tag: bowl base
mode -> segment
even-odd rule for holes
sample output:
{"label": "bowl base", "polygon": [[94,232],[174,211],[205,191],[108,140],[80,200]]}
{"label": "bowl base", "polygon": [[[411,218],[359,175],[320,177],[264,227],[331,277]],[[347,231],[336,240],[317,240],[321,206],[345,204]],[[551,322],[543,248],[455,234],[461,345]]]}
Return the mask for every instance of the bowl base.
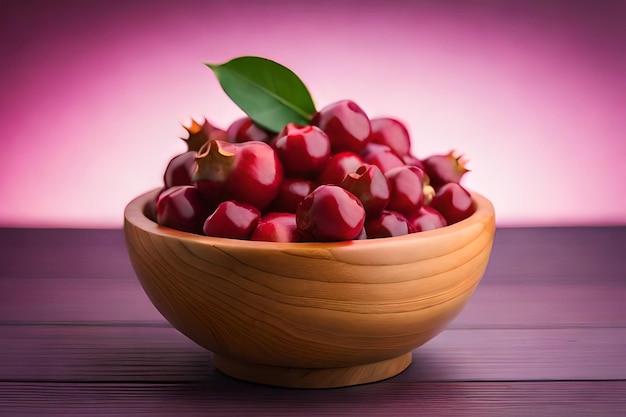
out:
{"label": "bowl base", "polygon": [[215,367],[223,373],[234,378],[250,382],[268,385],[292,388],[335,388],[375,382],[390,378],[404,371],[412,362],[412,351],[399,356],[379,362],[340,368],[294,368],[259,365],[240,362],[220,355],[214,355]]}

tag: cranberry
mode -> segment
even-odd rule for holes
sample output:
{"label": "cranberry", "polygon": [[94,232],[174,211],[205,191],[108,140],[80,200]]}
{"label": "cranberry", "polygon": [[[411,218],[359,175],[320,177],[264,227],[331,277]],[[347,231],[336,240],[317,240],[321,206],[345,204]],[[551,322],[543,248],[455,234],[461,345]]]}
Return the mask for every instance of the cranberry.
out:
{"label": "cranberry", "polygon": [[350,100],[343,100],[331,104],[318,111],[311,119],[311,123],[321,128],[328,136],[334,153],[345,151],[358,152],[363,149],[369,138],[371,131],[370,120],[364,111],[354,102]]}
{"label": "cranberry", "polygon": [[194,178],[195,184],[205,197],[209,201],[218,203],[225,200],[235,200],[250,204],[261,210],[267,208],[277,195],[283,178],[282,166],[276,154],[270,145],[264,142],[254,141],[233,144],[228,142],[214,140],[209,142],[198,154],[197,159],[198,168]]}
{"label": "cranberry", "polygon": [[248,117],[243,117],[234,121],[228,128],[226,132],[228,136],[226,140],[232,143],[239,143],[251,141],[257,141],[268,142],[272,137],[271,133],[254,123],[253,120]]}
{"label": "cranberry", "polygon": [[376,143],[383,144],[389,146],[395,154],[401,157],[409,154],[410,148],[410,136],[406,127],[402,122],[394,118],[375,118],[370,120],[371,128],[371,132],[370,141]]}
{"label": "cranberry", "polygon": [[190,186],[175,186],[165,190],[159,195],[156,205],[156,218],[158,224],[179,230],[194,233],[201,233],[203,223],[209,214],[210,210],[197,188]]}
{"label": "cranberry", "polygon": [[336,185],[340,184],[348,173],[356,171],[356,169],[364,163],[363,159],[358,154],[351,152],[341,152],[331,156],[322,172],[320,174],[318,178],[318,184],[331,184]]}
{"label": "cranberry", "polygon": [[389,210],[396,211],[407,216],[422,206],[424,198],[423,189],[423,183],[425,176],[424,172],[419,168],[412,166],[402,166],[390,170],[385,173],[389,183],[391,193],[389,202],[387,208]]}
{"label": "cranberry", "polygon": [[441,213],[446,220],[448,224],[452,224],[462,220],[470,216],[474,211],[474,204],[470,193],[457,183],[451,182],[440,187],[431,202],[430,206]]}
{"label": "cranberry", "polygon": [[290,123],[283,130],[271,143],[281,161],[286,174],[294,176],[314,177],[323,169],[330,155],[330,142],[326,133],[316,126],[300,126]]}
{"label": "cranberry", "polygon": [[184,126],[188,133],[188,139],[183,139],[186,143],[189,151],[194,151],[198,152],[204,144],[211,140],[226,140],[227,136],[226,131],[218,128],[213,125],[205,119],[202,125],[198,124],[194,119],[189,127]]}
{"label": "cranberry", "polygon": [[461,178],[469,171],[464,165],[465,161],[462,160],[462,156],[455,156],[454,152],[452,151],[447,154],[433,155],[426,158],[422,161],[425,170],[430,179],[430,182],[433,187],[437,188],[449,182],[460,183]]}
{"label": "cranberry", "polygon": [[421,207],[406,218],[414,231],[418,232],[436,229],[447,225],[445,218],[435,209],[429,206],[423,206]]}
{"label": "cranberry", "polygon": [[406,217],[399,213],[392,211],[384,210],[377,216],[366,221],[365,228],[368,238],[379,238],[399,236],[408,234],[414,232]]}
{"label": "cranberry", "polygon": [[297,242],[302,240],[302,236],[298,231],[296,223],[296,217],[295,213],[283,213],[271,212],[262,217],[259,221],[250,239],[254,241],[288,242]]}
{"label": "cranberry", "polygon": [[219,204],[215,210],[205,221],[203,227],[203,232],[208,236],[238,239],[249,239],[256,227],[260,217],[260,213],[254,206],[240,202],[231,200],[227,200]]}
{"label": "cranberry", "polygon": [[277,196],[271,205],[271,211],[278,212],[295,213],[298,205],[306,195],[312,192],[315,187],[312,181],[299,178],[285,178],[282,182]]}
{"label": "cranberry", "polygon": [[347,174],[340,186],[355,195],[361,202],[366,212],[367,218],[378,216],[388,204],[390,196],[390,191],[388,181],[380,169],[376,165],[363,164],[354,172]]}
{"label": "cranberry", "polygon": [[365,210],[357,197],[339,186],[331,185],[321,185],[302,200],[296,211],[296,218],[298,230],[306,236],[310,236],[319,241],[338,241],[353,240],[361,234],[365,219]]}
{"label": "cranberry", "polygon": [[191,185],[193,176],[197,167],[196,162],[196,157],[197,153],[194,151],[189,151],[178,155],[171,159],[166,168],[164,175],[164,184],[166,188],[178,185]]}

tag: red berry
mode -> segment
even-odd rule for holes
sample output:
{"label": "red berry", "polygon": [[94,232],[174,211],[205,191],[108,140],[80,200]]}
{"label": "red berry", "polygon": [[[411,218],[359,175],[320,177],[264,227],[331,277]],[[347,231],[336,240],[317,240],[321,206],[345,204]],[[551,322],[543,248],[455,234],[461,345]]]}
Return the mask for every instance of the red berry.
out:
{"label": "red berry", "polygon": [[313,182],[305,179],[295,178],[285,178],[282,182],[277,196],[270,206],[271,210],[275,212],[295,213],[298,205],[306,195],[312,192],[315,187],[314,186]]}
{"label": "red berry", "polygon": [[257,226],[250,239],[254,241],[288,242],[297,242],[302,240],[302,237],[297,229],[296,220],[296,215],[293,213],[283,213],[271,212],[262,217],[259,221]]}
{"label": "red berry", "polygon": [[322,129],[329,137],[333,153],[345,151],[358,152],[363,149],[369,138],[371,131],[370,121],[367,115],[357,104],[350,100],[343,100],[331,104],[318,111],[311,119],[311,123]]}
{"label": "red berry", "polygon": [[424,199],[423,189],[424,173],[421,169],[413,166],[402,166],[390,170],[385,173],[390,187],[390,199],[386,209],[396,211],[407,216],[421,207]]}
{"label": "red berry", "polygon": [[339,185],[348,173],[356,171],[356,169],[364,163],[363,159],[357,154],[352,152],[341,152],[331,156],[322,172],[320,174],[317,180],[318,184],[326,184]]}
{"label": "red berry", "polygon": [[388,181],[380,169],[376,165],[363,164],[354,172],[347,174],[340,186],[355,195],[361,202],[366,212],[368,218],[378,216],[385,208],[389,202],[390,192]]}
{"label": "red berry", "polygon": [[234,144],[215,140],[210,142],[198,153],[197,160],[198,169],[194,177],[195,184],[205,197],[209,201],[218,203],[225,200],[235,200],[250,204],[261,210],[267,208],[277,195],[283,176],[282,166],[276,154],[270,145],[264,142],[254,141]]}
{"label": "red berry", "polygon": [[377,118],[371,119],[371,130],[370,141],[376,143],[383,144],[389,146],[395,154],[401,157],[408,154],[410,150],[410,136],[406,127],[402,122],[396,119],[386,117],[388,118]]}
{"label": "red berry", "polygon": [[201,234],[203,223],[209,214],[210,209],[202,197],[198,189],[192,186],[175,186],[163,191],[159,196],[156,203],[156,218],[158,224],[176,229],[182,231]]}
{"label": "red berry", "polygon": [[196,170],[196,157],[197,153],[194,151],[189,151],[178,155],[171,159],[166,168],[164,175],[164,183],[166,189],[177,185],[192,185],[192,178]]}
{"label": "red berry", "polygon": [[405,165],[415,166],[425,170],[425,168],[423,162],[416,157],[410,154],[402,156],[402,159]]}
{"label": "red berry", "polygon": [[365,228],[368,238],[379,238],[399,236],[408,234],[414,232],[406,218],[406,217],[399,213],[385,210],[375,217],[367,220],[365,224]]}
{"label": "red berry", "polygon": [[226,140],[232,143],[239,143],[251,141],[258,141],[267,142],[272,138],[272,134],[268,131],[262,128],[253,122],[253,120],[248,117],[243,117],[234,121],[228,128],[226,132],[227,139]]}
{"label": "red berry", "polygon": [[281,161],[286,174],[296,176],[314,177],[323,169],[330,155],[330,142],[327,135],[319,128],[315,126],[300,126],[290,123],[283,130],[271,143]]}
{"label": "red berry", "polygon": [[203,227],[204,234],[208,236],[238,239],[249,239],[256,227],[260,217],[260,213],[254,206],[240,202],[231,200],[227,200],[219,204],[215,210],[205,221]]}
{"label": "red berry", "polygon": [[422,161],[425,170],[430,179],[430,182],[433,187],[437,188],[449,182],[460,183],[461,179],[469,170],[464,166],[465,162],[462,160],[462,156],[455,156],[454,152],[452,151],[444,155],[433,155],[428,157]]}
{"label": "red berry", "polygon": [[474,204],[470,193],[459,184],[450,182],[444,185],[438,189],[431,202],[430,206],[441,213],[449,225],[460,221],[470,216],[474,211]]}
{"label": "red berry", "polygon": [[431,230],[443,227],[447,225],[445,218],[436,210],[429,206],[422,206],[421,208],[407,217],[407,219],[413,230],[416,232]]}
{"label": "red berry", "polygon": [[378,166],[384,174],[385,173],[394,168],[405,166],[404,161],[391,150],[392,149],[385,145],[375,144],[379,147],[373,151],[367,153],[363,158],[366,163],[372,164]]}
{"label": "red berry", "polygon": [[357,197],[339,186],[331,185],[321,185],[302,200],[296,211],[296,218],[298,230],[306,236],[310,236],[318,241],[338,241],[353,240],[361,234],[365,219],[365,210]]}

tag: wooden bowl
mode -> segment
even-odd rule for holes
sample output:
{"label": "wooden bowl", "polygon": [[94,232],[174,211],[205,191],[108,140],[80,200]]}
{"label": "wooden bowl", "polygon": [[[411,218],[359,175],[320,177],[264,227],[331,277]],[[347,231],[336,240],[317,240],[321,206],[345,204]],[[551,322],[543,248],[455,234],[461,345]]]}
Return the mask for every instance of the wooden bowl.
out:
{"label": "wooden bowl", "polygon": [[214,354],[215,366],[225,374],[247,381],[286,387],[327,388],[374,382],[397,375],[411,364],[413,350],[438,334],[462,309],[476,288],[487,266],[495,232],[495,216],[492,204],[483,196],[472,193],[477,208],[474,214],[461,222],[435,230],[391,238],[332,243],[269,243],[207,237],[178,231],[158,225],[147,216],[149,203],[157,194],[155,190],[135,199],[126,206],[124,227],[129,256],[139,281],[155,306],[176,329]]}

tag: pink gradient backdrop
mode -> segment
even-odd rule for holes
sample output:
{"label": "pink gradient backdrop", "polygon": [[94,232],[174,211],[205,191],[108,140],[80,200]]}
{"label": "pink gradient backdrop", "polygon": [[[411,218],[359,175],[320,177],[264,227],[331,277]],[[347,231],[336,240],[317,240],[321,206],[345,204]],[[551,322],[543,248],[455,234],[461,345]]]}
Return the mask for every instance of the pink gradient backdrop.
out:
{"label": "pink gradient backdrop", "polygon": [[307,83],[318,107],[339,99],[352,98],[372,116],[393,115],[408,123],[417,156],[457,149],[469,157],[471,170],[464,185],[488,196],[496,206],[499,225],[626,224],[625,164],[626,140],[626,30],[626,1],[389,1],[244,2],[186,1],[3,1],[0,5],[2,104],[0,116],[0,226],[120,227],[125,203],[142,192],[160,186],[162,172],[169,158],[184,150],[182,123],[205,117],[224,127],[243,113],[226,97],[205,62],[219,63],[240,55],[259,55],[274,59],[293,69]]}

